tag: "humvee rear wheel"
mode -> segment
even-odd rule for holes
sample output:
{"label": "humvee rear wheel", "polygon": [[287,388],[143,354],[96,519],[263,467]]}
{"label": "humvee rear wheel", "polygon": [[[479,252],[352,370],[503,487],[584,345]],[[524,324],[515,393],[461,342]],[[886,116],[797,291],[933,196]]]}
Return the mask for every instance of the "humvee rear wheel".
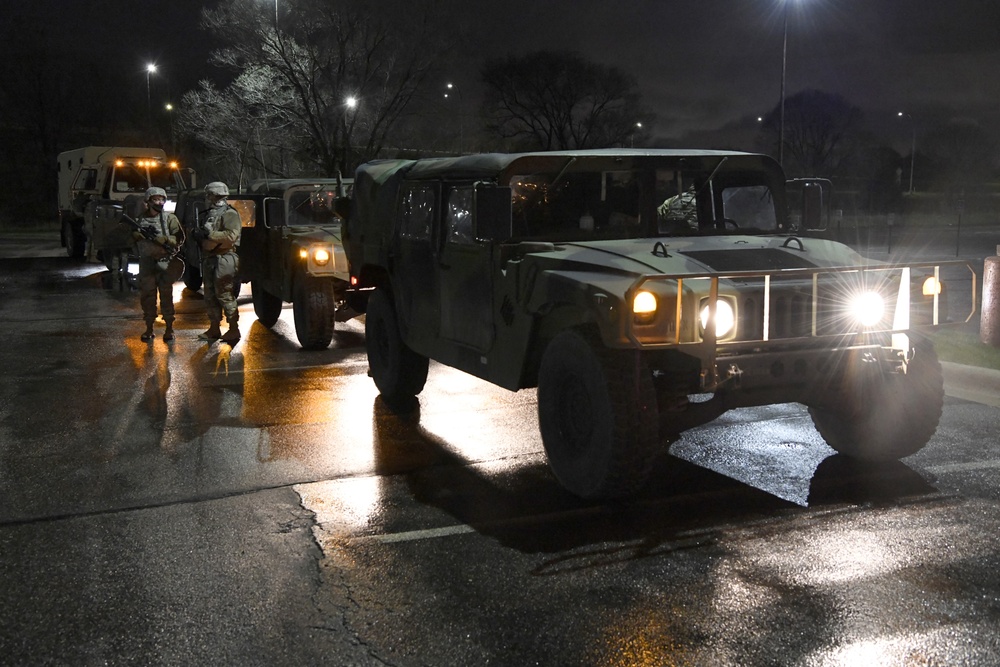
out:
{"label": "humvee rear wheel", "polygon": [[391,298],[384,289],[376,289],[369,298],[366,316],[366,344],[370,373],[385,402],[394,410],[403,410],[423,388],[428,374],[428,359],[411,350],[402,340]]}
{"label": "humvee rear wheel", "polygon": [[266,327],[271,328],[277,321],[280,316],[283,304],[282,299],[264,290],[263,286],[257,281],[251,281],[252,302],[255,314],[259,322]]}
{"label": "humvee rear wheel", "polygon": [[874,461],[896,460],[915,453],[925,445],[935,432],[942,412],[944,391],[942,370],[933,346],[922,340],[915,348],[905,374],[883,374],[867,372],[856,363],[849,369],[841,399],[808,409],[818,431],[831,447],[842,454],[863,460]]}
{"label": "humvee rear wheel", "polygon": [[294,291],[293,310],[296,335],[301,346],[308,350],[316,350],[328,348],[334,334],[335,298],[332,281],[328,279],[319,279],[307,276],[299,280]]}
{"label": "humvee rear wheel", "polygon": [[633,352],[602,349],[598,343],[592,344],[574,330],[558,334],[549,344],[543,356],[538,382],[538,410],[541,433],[550,468],[563,486],[576,495],[587,498],[624,496],[637,492],[647,480],[658,441],[658,411],[652,374],[644,361]]}

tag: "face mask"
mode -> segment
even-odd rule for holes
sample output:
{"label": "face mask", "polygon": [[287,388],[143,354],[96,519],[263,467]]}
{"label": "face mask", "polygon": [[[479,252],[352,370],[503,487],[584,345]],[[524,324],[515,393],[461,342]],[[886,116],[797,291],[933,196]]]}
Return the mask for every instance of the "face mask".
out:
{"label": "face mask", "polygon": [[147,203],[150,210],[156,213],[161,213],[164,207],[164,203],[156,201],[151,200]]}

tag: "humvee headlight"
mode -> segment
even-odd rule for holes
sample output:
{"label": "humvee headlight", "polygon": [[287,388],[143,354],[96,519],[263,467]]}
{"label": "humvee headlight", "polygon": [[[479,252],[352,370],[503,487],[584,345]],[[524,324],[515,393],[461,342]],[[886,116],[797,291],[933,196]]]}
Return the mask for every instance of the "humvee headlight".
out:
{"label": "humvee headlight", "polygon": [[314,249],[313,258],[314,262],[319,266],[324,266],[328,264],[330,260],[330,253],[326,249],[322,248]]}
{"label": "humvee headlight", "polygon": [[879,323],[883,318],[885,311],[885,305],[884,300],[880,294],[873,292],[866,292],[855,296],[849,303],[849,312],[858,323],[865,327],[870,327]]}
{"label": "humvee headlight", "polygon": [[632,310],[637,320],[647,322],[652,319],[656,312],[657,308],[657,302],[656,298],[652,293],[645,291],[640,291],[635,296],[633,300]]}
{"label": "humvee headlight", "polygon": [[[715,322],[716,338],[720,338],[729,334],[732,330],[735,324],[735,315],[731,304],[727,301],[719,298],[716,303]],[[707,303],[702,308],[700,314],[700,321],[703,330],[707,328],[708,324],[710,309]]]}
{"label": "humvee headlight", "polygon": [[940,281],[933,276],[928,276],[924,281],[922,285],[922,292],[923,296],[929,296],[940,295],[942,291],[942,285]]}

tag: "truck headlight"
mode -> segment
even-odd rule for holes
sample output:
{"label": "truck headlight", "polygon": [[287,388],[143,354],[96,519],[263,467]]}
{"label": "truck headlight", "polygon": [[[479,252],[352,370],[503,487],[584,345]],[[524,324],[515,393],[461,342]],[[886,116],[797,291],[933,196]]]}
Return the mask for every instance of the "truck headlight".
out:
{"label": "truck headlight", "polygon": [[933,276],[929,276],[923,281],[922,288],[922,296],[929,296],[940,295],[942,292],[942,285],[938,279]]}
{"label": "truck headlight", "polygon": [[652,293],[645,291],[639,291],[633,299],[632,309],[636,319],[647,322],[652,319],[656,312],[657,308],[657,302],[656,298]]}
{"label": "truck headlight", "polygon": [[[735,324],[735,315],[731,304],[727,300],[719,299],[716,302],[715,322],[716,338],[721,338],[726,336],[732,331]],[[708,303],[704,304],[701,310],[700,315],[701,326],[703,330],[707,329],[710,309]]]}
{"label": "truck headlight", "polygon": [[882,319],[885,313],[885,305],[883,297],[879,294],[875,292],[866,292],[854,296],[849,303],[849,313],[858,323],[865,327],[870,327],[879,323]]}
{"label": "truck headlight", "polygon": [[330,253],[326,249],[322,248],[318,248],[314,250],[313,257],[315,263],[319,266],[325,266],[329,263],[330,259]]}

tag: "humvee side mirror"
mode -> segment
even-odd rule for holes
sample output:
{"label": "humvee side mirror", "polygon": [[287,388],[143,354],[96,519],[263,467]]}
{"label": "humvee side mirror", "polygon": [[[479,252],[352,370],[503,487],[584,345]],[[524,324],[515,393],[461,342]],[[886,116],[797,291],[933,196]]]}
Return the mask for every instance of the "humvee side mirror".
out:
{"label": "humvee side mirror", "polygon": [[475,189],[475,231],[476,237],[481,239],[502,241],[508,239],[512,235],[511,216],[511,188],[479,184]]}
{"label": "humvee side mirror", "polygon": [[339,196],[334,201],[334,212],[341,220],[345,221],[349,218],[351,207],[351,201],[350,197],[344,196]]}
{"label": "humvee side mirror", "polygon": [[264,199],[264,226],[268,228],[280,227],[285,225],[285,201],[281,198],[269,197]]}
{"label": "humvee side mirror", "polygon": [[811,182],[803,183],[802,196],[802,225],[805,230],[821,231],[825,229],[823,193],[823,188],[819,183]]}

